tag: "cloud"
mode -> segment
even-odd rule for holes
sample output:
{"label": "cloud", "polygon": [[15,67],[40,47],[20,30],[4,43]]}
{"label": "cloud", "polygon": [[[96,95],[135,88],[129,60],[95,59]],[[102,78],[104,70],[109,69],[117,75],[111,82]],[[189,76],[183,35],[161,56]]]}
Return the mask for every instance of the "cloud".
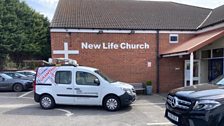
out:
{"label": "cloud", "polygon": [[57,4],[59,0],[34,0],[32,1],[36,1],[42,6],[42,10],[41,8],[40,13],[48,17],[49,20],[51,21],[53,17],[55,9],[56,9]]}
{"label": "cloud", "polygon": [[59,0],[21,0],[24,1],[31,7],[38,12],[42,14],[47,17],[49,17],[47,18],[51,21],[53,17],[55,9],[56,9],[57,4]]}
{"label": "cloud", "polygon": [[34,0],[32,1],[37,1],[38,2],[42,5],[45,6],[56,7],[57,4],[59,0]]}
{"label": "cloud", "polygon": [[224,1],[222,0],[139,0],[142,1],[170,1],[174,2],[179,3],[190,5],[202,7],[211,8],[215,8],[219,6],[224,5]]}

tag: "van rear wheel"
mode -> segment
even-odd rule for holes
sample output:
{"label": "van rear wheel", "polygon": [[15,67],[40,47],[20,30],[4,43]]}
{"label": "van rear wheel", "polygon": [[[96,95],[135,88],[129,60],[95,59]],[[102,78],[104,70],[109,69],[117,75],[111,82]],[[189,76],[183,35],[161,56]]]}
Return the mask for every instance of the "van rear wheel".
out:
{"label": "van rear wheel", "polygon": [[53,98],[49,95],[43,95],[40,99],[40,106],[44,109],[50,109],[54,108],[55,104],[55,102]]}
{"label": "van rear wheel", "polygon": [[120,101],[118,97],[111,95],[109,96],[107,96],[104,101],[103,105],[106,110],[111,111],[116,111],[120,109]]}

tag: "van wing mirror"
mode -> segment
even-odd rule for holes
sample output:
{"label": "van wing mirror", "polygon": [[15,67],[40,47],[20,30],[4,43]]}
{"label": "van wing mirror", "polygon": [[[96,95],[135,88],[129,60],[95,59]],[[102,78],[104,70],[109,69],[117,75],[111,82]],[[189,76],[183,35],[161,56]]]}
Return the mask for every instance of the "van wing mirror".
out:
{"label": "van wing mirror", "polygon": [[98,85],[100,85],[100,83],[99,79],[94,79],[94,83]]}

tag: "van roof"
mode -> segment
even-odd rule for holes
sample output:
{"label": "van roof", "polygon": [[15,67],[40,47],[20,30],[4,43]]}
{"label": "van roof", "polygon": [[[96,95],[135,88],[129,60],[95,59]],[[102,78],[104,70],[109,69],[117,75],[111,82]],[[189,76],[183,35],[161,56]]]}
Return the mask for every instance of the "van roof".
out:
{"label": "van roof", "polygon": [[[70,69],[75,68],[84,69],[92,71],[95,71],[99,69],[91,67],[83,66],[75,66],[77,67],[70,65],[72,66],[57,66],[60,67],[72,68]],[[54,66],[41,66],[44,67],[56,67]]]}
{"label": "van roof", "polygon": [[90,67],[84,66],[79,66],[76,68],[87,69],[91,71],[94,71],[98,70],[98,69]]}

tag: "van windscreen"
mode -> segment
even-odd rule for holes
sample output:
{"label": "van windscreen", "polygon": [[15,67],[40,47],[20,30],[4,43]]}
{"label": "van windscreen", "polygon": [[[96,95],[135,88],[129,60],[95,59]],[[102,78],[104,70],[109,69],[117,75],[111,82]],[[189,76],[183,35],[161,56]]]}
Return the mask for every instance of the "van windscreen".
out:
{"label": "van windscreen", "polygon": [[117,82],[111,79],[103,73],[101,71],[97,70],[94,72],[96,73],[102,77],[104,79],[110,83]]}

